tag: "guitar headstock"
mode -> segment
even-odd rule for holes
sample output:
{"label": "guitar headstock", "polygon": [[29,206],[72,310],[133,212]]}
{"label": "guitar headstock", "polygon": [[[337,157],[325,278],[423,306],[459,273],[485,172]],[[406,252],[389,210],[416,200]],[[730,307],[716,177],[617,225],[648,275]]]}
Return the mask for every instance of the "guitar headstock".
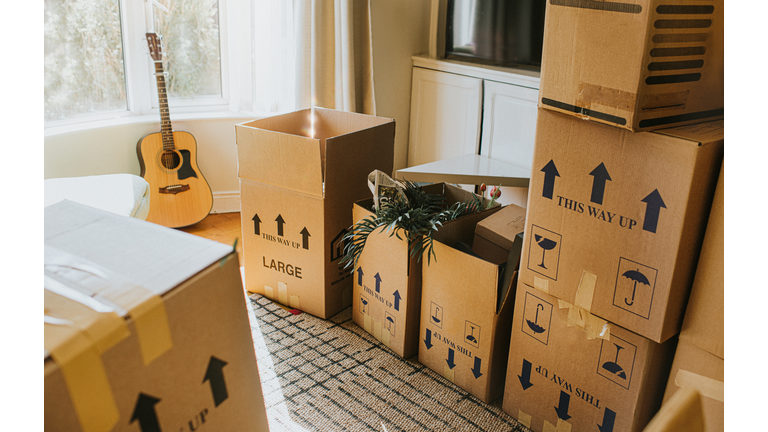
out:
{"label": "guitar headstock", "polygon": [[146,36],[149,48],[150,55],[154,61],[162,61],[162,38],[155,33],[147,33]]}

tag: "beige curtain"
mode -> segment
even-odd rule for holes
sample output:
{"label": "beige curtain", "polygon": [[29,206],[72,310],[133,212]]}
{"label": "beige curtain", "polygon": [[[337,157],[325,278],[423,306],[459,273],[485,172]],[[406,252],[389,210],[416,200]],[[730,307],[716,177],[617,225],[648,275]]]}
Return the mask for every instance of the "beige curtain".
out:
{"label": "beige curtain", "polygon": [[375,102],[374,98],[370,18],[370,0],[294,0],[294,12],[296,51],[296,105],[301,109],[316,106],[345,111],[375,115]]}

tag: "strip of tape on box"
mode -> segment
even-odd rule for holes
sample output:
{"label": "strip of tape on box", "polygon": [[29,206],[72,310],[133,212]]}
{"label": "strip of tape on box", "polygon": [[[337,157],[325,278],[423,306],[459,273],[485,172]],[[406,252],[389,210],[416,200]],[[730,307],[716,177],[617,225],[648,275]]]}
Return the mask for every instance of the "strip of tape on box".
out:
{"label": "strip of tape on box", "polygon": [[675,377],[675,384],[680,388],[696,390],[702,395],[709,398],[724,402],[724,382],[688,371],[683,369],[679,369]]}
{"label": "strip of tape on box", "polygon": [[[108,344],[119,342],[114,336],[114,332],[106,332],[102,339],[94,341],[94,335],[80,328],[89,322],[96,323],[97,327],[118,328],[125,325],[124,320],[113,312],[98,312],[46,289],[46,317],[44,327],[45,350],[57,365],[66,383],[72,404],[81,426],[82,432],[105,432],[111,430],[119,418],[119,413],[101,357],[103,350],[108,349]],[[69,314],[70,307],[66,306],[67,301],[75,308],[75,313]]]}
{"label": "strip of tape on box", "polygon": [[[49,280],[55,280],[68,287],[68,298],[83,304],[99,304],[112,310],[122,316],[130,316],[133,320],[143,359],[145,365],[149,364],[155,359],[173,347],[165,305],[160,296],[143,287],[130,282],[120,275],[95,263],[78,256],[64,252],[50,246],[45,245],[45,272]],[[91,294],[87,295],[81,291]]]}

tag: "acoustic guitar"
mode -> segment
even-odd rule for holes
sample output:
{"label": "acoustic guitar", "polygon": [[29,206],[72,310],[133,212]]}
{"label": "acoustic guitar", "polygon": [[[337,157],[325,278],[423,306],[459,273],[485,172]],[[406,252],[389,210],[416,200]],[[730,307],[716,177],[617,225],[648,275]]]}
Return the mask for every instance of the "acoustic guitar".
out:
{"label": "acoustic guitar", "polygon": [[196,141],[192,134],[182,131],[174,131],[171,125],[162,59],[162,50],[160,38],[154,33],[146,33],[150,54],[154,62],[161,119],[161,132],[151,133],[140,139],[137,145],[137,150],[142,176],[150,185],[150,206],[147,220],[168,227],[177,228],[192,225],[204,219],[210,212],[213,202],[211,189],[197,165],[197,148]]}

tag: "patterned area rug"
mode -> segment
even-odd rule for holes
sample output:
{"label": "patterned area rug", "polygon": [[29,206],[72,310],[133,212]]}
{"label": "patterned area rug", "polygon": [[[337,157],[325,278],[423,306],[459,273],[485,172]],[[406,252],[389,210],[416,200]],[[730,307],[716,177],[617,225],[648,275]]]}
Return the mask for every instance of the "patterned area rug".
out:
{"label": "patterned area rug", "polygon": [[326,321],[306,313],[295,314],[261,295],[248,293],[252,331],[266,405],[270,431],[475,431],[530,432],[501,409],[502,397],[487,405],[419,363],[415,357],[404,360],[351,321],[351,306]]}

